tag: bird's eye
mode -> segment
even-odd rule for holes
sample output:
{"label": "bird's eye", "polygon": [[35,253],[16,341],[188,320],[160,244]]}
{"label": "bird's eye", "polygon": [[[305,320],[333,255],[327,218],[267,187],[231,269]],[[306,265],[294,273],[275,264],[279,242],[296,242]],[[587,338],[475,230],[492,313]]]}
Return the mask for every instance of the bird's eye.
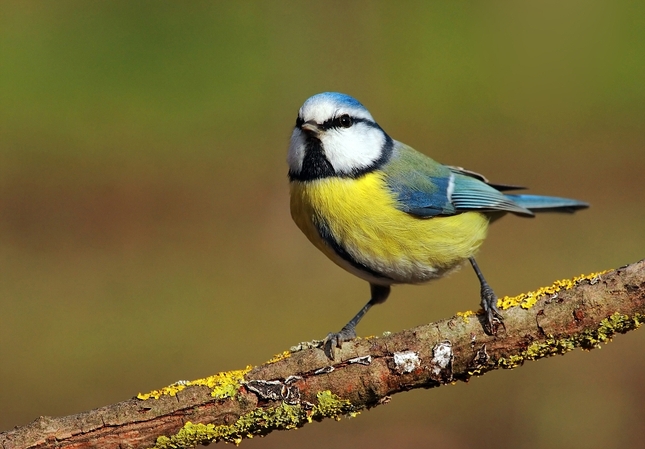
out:
{"label": "bird's eye", "polygon": [[300,128],[304,122],[304,120],[299,116],[298,115],[296,122],[296,127]]}
{"label": "bird's eye", "polygon": [[347,114],[345,114],[339,117],[339,119],[340,126],[341,126],[344,128],[348,128],[352,126],[352,121],[351,117]]}

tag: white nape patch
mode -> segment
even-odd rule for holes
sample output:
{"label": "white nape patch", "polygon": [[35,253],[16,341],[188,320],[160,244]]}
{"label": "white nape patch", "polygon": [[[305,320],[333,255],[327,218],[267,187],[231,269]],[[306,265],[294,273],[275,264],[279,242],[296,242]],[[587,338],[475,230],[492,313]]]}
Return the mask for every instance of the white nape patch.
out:
{"label": "white nape patch", "polygon": [[451,364],[453,359],[453,354],[451,342],[446,339],[445,341],[438,343],[434,346],[432,351],[433,355],[431,362],[431,372],[433,376],[440,376],[442,371],[446,370]]}
{"label": "white nape patch", "polygon": [[321,140],[326,157],[337,173],[349,174],[356,170],[368,167],[380,158],[386,139],[384,133],[380,129],[369,126],[359,122],[348,128],[331,129],[325,132],[321,136]]}
{"label": "white nape patch", "polygon": [[395,367],[396,371],[400,373],[400,374],[409,373],[420,367],[421,361],[418,353],[413,351],[405,351],[401,352],[395,352],[393,355]]}
{"label": "white nape patch", "polygon": [[305,136],[302,130],[295,127],[291,136],[289,149],[287,157],[287,162],[291,171],[298,173],[302,171],[302,167],[305,154]]}

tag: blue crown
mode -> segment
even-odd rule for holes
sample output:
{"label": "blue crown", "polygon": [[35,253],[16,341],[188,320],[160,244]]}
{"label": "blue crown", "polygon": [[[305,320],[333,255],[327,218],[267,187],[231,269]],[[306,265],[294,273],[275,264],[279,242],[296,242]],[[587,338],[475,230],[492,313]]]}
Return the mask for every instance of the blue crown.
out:
{"label": "blue crown", "polygon": [[315,95],[309,98],[305,103],[323,101],[327,101],[335,103],[339,106],[344,106],[356,108],[366,109],[359,101],[352,97],[346,94],[335,92],[324,92]]}

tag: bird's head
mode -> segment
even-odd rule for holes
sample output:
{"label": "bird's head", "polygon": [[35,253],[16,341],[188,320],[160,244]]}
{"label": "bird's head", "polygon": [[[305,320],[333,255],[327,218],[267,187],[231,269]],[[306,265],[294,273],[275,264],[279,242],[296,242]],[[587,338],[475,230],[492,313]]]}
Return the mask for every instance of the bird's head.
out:
{"label": "bird's head", "polygon": [[289,175],[292,180],[314,180],[332,176],[355,177],[374,169],[387,160],[392,150],[392,140],[374,120],[368,110],[357,100],[345,94],[326,92],[309,97],[300,109],[292,135],[288,155]]}

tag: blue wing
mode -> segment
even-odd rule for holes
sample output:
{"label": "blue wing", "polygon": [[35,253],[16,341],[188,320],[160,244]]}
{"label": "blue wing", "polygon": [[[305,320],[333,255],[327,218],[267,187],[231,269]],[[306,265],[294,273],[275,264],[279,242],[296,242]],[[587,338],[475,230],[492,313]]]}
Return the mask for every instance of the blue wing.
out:
{"label": "blue wing", "polygon": [[492,185],[481,175],[456,167],[444,166],[403,144],[396,142],[392,158],[383,168],[388,186],[397,199],[399,209],[411,214],[421,217],[448,216],[468,211],[493,212],[509,212],[526,216],[534,216],[532,210],[540,211],[555,210],[570,211],[589,206],[585,203],[562,198],[528,195],[507,195],[499,191],[517,189],[522,187],[503,185]]}
{"label": "blue wing", "polygon": [[454,189],[450,197],[451,201],[455,206],[457,210],[462,212],[471,210],[475,210],[483,212],[494,212],[499,211],[510,212],[521,215],[533,216],[533,213],[528,209],[515,202],[509,197],[490,185],[483,182],[476,178],[460,174],[454,174]]}
{"label": "blue wing", "polygon": [[[442,177],[426,176],[422,180],[406,179],[405,182],[393,182],[392,178],[388,178],[388,184],[390,188],[396,195],[399,208],[404,211],[416,215],[426,217],[453,215],[457,213],[457,209],[453,203],[449,200],[448,195],[450,184],[450,177]],[[411,177],[416,177],[420,174],[416,172]]]}

